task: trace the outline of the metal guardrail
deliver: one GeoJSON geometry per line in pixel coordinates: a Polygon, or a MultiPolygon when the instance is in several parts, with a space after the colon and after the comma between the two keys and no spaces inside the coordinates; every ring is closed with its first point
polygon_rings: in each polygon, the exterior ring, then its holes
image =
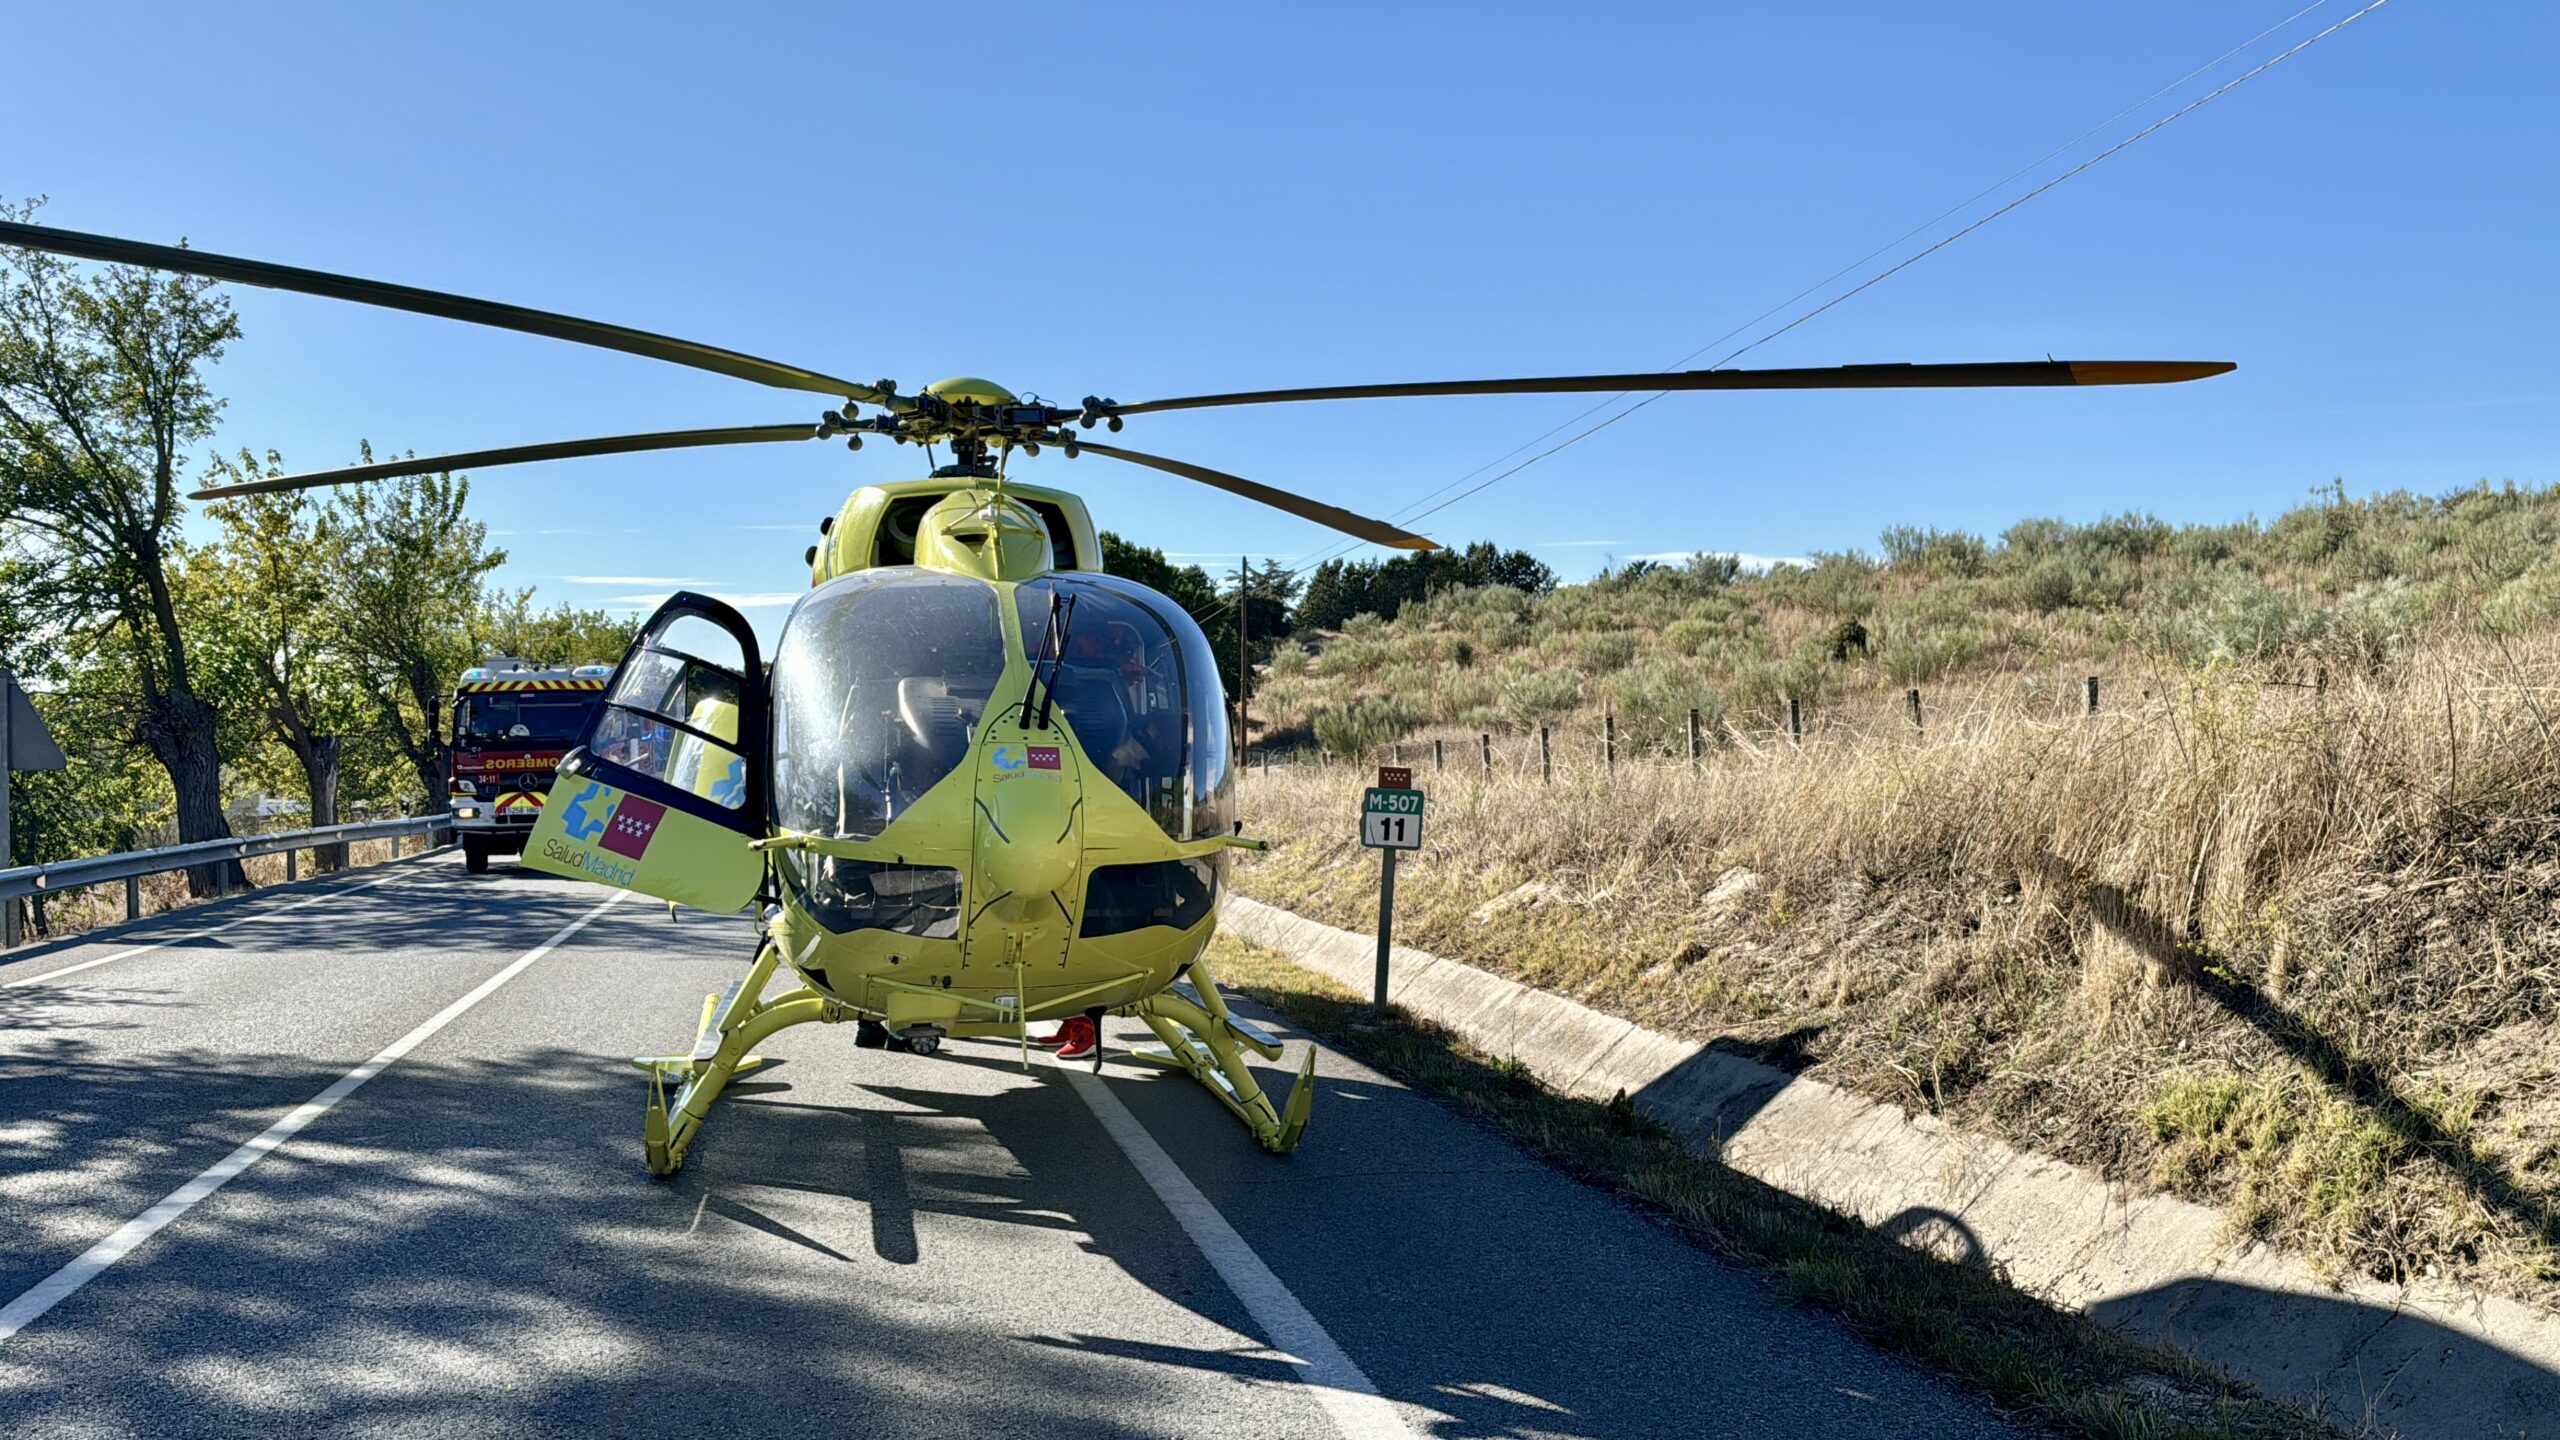
{"type": "MultiPolygon", "coordinates": [[[[392,839],[396,856],[400,839],[451,831],[450,814],[326,826],[298,831],[239,837],[0,870],[0,902],[13,902],[23,897],[52,894],[208,864],[279,853],[288,855],[288,878],[292,878],[293,852],[368,840],[392,839]]],[[[128,911],[134,911],[132,888],[128,885],[128,911]]]]}

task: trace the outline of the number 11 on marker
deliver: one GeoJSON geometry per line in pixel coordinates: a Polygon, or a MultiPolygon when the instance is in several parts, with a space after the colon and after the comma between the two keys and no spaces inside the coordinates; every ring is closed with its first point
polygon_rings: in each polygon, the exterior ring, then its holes
{"type": "Polygon", "coordinates": [[[1369,848],[1394,849],[1421,849],[1423,833],[1423,796],[1421,791],[1371,788],[1364,793],[1360,843],[1369,848]]]}

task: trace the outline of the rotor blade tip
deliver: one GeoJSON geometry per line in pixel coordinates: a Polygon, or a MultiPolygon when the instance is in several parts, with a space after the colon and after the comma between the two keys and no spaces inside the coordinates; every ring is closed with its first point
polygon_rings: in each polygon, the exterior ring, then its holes
{"type": "Polygon", "coordinates": [[[2117,385],[2179,383],[2212,377],[2235,370],[2237,362],[2221,361],[2065,361],[2074,383],[2081,385],[2117,385]]]}

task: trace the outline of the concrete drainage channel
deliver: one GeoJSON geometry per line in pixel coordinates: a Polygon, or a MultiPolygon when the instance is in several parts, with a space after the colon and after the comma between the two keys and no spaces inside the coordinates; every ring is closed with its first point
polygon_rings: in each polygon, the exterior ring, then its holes
{"type": "MultiPolygon", "coordinates": [[[[2398,1287],[2362,1279],[2331,1286],[2296,1259],[2255,1243],[2232,1245],[2221,1212],[2161,1194],[2134,1194],[2095,1175],[1694,1041],[1677,1039],[1446,958],[1396,946],[1390,998],[1408,1011],[1449,1027],[1489,1054],[1520,1059],[1545,1081],[1577,1096],[1606,1099],[1623,1089],[1644,1112],[1711,1147],[1733,1168],[1957,1260],[2000,1265],[2018,1286],[2132,1333],[2182,1346],[2268,1393],[2322,1405],[2342,1422],[2371,1420],[2412,1440],[2458,1440],[2560,1429],[2560,1319],[2504,1298],[2437,1283],[2398,1287]]],[[[1364,994],[1372,987],[1376,939],[1230,894],[1224,927],[1364,994]]]]}

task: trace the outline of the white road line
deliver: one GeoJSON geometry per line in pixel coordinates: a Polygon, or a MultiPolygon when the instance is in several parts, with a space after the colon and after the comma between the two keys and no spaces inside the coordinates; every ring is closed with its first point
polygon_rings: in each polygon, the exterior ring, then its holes
{"type": "Polygon", "coordinates": [[[419,869],[403,867],[393,873],[368,879],[355,884],[330,888],[317,894],[281,906],[265,908],[206,929],[179,934],[41,974],[0,980],[0,988],[34,985],[188,941],[209,938],[242,925],[264,921],[398,879],[409,878],[424,872],[419,869]]]}
{"type": "Polygon", "coordinates": [[[1102,1080],[1079,1067],[1065,1069],[1068,1081],[1265,1333],[1265,1338],[1298,1365],[1299,1376],[1348,1440],[1416,1440],[1400,1413],[1211,1203],[1102,1080]]]}
{"type": "Polygon", "coordinates": [[[327,1112],[370,1080],[631,894],[618,891],[322,1091],[53,1274],[0,1309],[0,1346],[141,1244],[327,1112]]]}

